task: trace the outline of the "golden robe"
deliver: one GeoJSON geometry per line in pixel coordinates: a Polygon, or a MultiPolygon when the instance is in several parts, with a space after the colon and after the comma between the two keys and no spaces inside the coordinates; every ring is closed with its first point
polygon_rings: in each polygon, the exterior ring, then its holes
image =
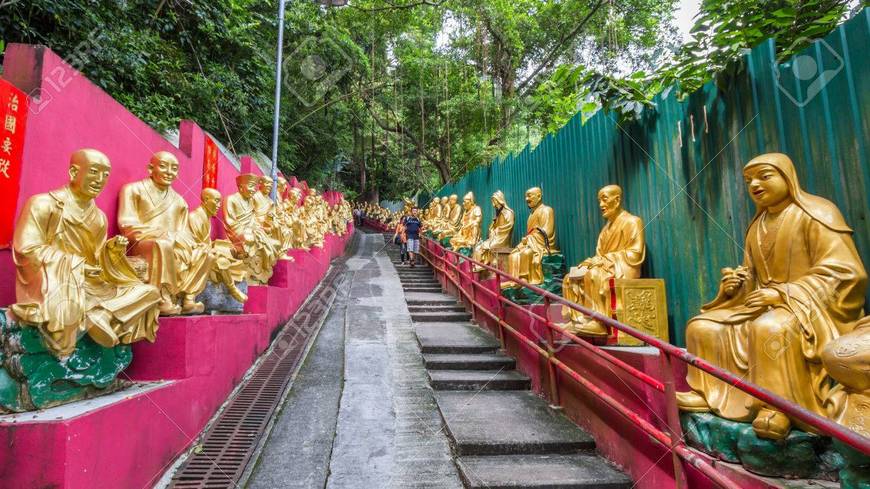
{"type": "Polygon", "coordinates": [[[244,262],[236,258],[233,253],[234,247],[230,241],[221,239],[211,240],[211,220],[201,206],[189,215],[188,225],[193,238],[197,246],[208,250],[212,257],[213,265],[209,278],[213,282],[217,283],[221,282],[217,274],[221,272],[228,272],[234,282],[246,281],[247,272],[244,262]]]}
{"type": "Polygon", "coordinates": [[[258,220],[254,206],[253,198],[247,199],[238,192],[227,197],[223,207],[227,236],[239,253],[243,255],[251,279],[261,284],[267,283],[272,274],[273,268],[278,259],[280,251],[280,243],[273,239],[263,228],[258,220]]]}
{"type": "MultiPolygon", "coordinates": [[[[595,256],[600,259],[595,265],[591,260],[586,260],[570,270],[563,280],[563,296],[568,300],[591,308],[597,312],[609,316],[610,286],[610,278],[636,279],[640,277],[640,270],[645,257],[644,225],[642,219],[622,210],[612,222],[607,222],[598,237],[595,256]]],[[[584,321],[584,315],[579,311],[563,306],[563,315],[569,316],[572,321],[584,321]]]]}
{"type": "Polygon", "coordinates": [[[473,248],[477,244],[480,239],[482,218],[483,217],[481,208],[476,205],[470,209],[465,211],[461,219],[461,224],[456,234],[450,241],[451,247],[455,250],[465,247],[473,248]]]}
{"type": "Polygon", "coordinates": [[[165,191],[158,188],[150,178],[125,185],[121,190],[119,200],[118,222],[121,233],[130,240],[132,254],[144,257],[149,263],[149,283],[172,294],[183,294],[195,296],[204,290],[211,266],[211,259],[207,250],[196,247],[187,225],[189,209],[185,200],[170,187],[165,191]]]}
{"type": "MultiPolygon", "coordinates": [[[[744,265],[751,271],[752,277],[735,297],[728,297],[722,290],[714,301],[702,308],[702,313],[689,322],[686,333],[687,350],[766,389],[815,413],[826,416],[841,409],[832,395],[830,378],[821,361],[821,354],[826,345],[841,335],[849,333],[862,313],[867,275],[851,236],[851,230],[834,204],[822,198],[804,193],[800,188],[793,165],[785,158],[766,162],[778,169],[787,181],[793,202],[778,214],[778,224],[766,234],[761,225],[765,211],[758,212],[747,232],[744,265]],[[782,302],[773,306],[748,307],[743,304],[746,293],[759,288],[769,288],[779,293],[782,302]]],[[[713,412],[725,418],[740,421],[751,421],[761,406],[754,398],[690,366],[687,380],[692,389],[703,395],[713,412]]],[[[793,418],[794,425],[805,431],[814,431],[811,427],[793,418]]]]}
{"type": "Polygon", "coordinates": [[[511,253],[508,260],[508,274],[522,279],[533,285],[542,284],[544,279],[542,265],[543,256],[554,253],[558,253],[556,246],[555,217],[554,209],[541,203],[530,215],[527,221],[527,233],[523,240],[511,253]]]}
{"type": "Polygon", "coordinates": [[[504,195],[498,192],[498,198],[502,206],[500,210],[495,210],[495,216],[490,224],[487,239],[479,243],[474,249],[473,259],[488,265],[493,265],[494,261],[494,255],[493,250],[501,248],[511,248],[511,238],[515,221],[515,215],[513,210],[507,207],[504,195]]]}
{"type": "Polygon", "coordinates": [[[13,256],[16,266],[16,302],[10,309],[20,321],[38,326],[49,350],[58,357],[68,356],[75,348],[80,332],[89,332],[100,345],[127,344],[143,339],[154,342],[158,325],[158,306],[160,296],[157,289],[140,281],[122,252],[114,254],[107,247],[107,217],[91,200],[84,208],[79,208],[69,188],[65,187],[48,193],[34,195],[24,204],[15,229],[13,244],[13,256]],[[85,265],[102,268],[97,277],[85,273],[85,265]]]}

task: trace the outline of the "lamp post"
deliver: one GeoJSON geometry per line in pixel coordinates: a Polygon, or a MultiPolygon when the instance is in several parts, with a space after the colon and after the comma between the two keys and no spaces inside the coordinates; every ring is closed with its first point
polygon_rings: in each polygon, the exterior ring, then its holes
{"type": "MultiPolygon", "coordinates": [[[[271,167],[271,177],[273,181],[272,189],[270,193],[270,197],[274,202],[277,198],[277,168],[280,113],[282,74],[283,54],[283,40],[285,13],[286,0],[279,0],[278,25],[278,37],[276,53],[275,98],[274,107],[273,130],[272,158],[271,167]]],[[[318,0],[320,4],[329,7],[335,6],[339,7],[347,4],[347,0],[318,0]]]]}

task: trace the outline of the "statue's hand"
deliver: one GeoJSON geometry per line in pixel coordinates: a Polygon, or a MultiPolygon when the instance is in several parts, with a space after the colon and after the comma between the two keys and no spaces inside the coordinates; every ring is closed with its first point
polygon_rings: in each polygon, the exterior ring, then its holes
{"type": "Polygon", "coordinates": [[[733,297],[738,290],[742,287],[745,282],[749,277],[749,271],[744,267],[740,266],[735,269],[729,268],[723,268],[721,271],[723,277],[721,282],[721,286],[723,290],[728,297],[733,297]]]}
{"type": "Polygon", "coordinates": [[[125,236],[118,235],[113,238],[106,243],[106,247],[110,253],[118,255],[126,255],[126,250],[129,244],[129,240],[125,236]]]}
{"type": "Polygon", "coordinates": [[[776,305],[781,302],[781,298],[779,294],[776,290],[768,288],[763,288],[751,292],[746,298],[745,305],[748,307],[756,307],[776,305]]]}

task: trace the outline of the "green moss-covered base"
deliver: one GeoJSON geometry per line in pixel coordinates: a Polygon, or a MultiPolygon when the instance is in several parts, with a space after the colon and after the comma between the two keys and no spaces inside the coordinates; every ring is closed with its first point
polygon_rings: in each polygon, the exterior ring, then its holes
{"type": "Polygon", "coordinates": [[[95,343],[87,336],[80,337],[76,350],[65,360],[57,360],[45,347],[37,328],[22,326],[8,320],[5,310],[0,309],[0,412],[20,412],[46,408],[113,392],[128,384],[116,376],[128,366],[132,358],[131,347],[122,345],[112,348],[104,348],[95,343]]]}
{"type": "Polygon", "coordinates": [[[462,255],[467,257],[471,257],[473,250],[473,248],[467,247],[463,247],[456,250],[456,251],[462,255]]]}
{"type": "Polygon", "coordinates": [[[680,415],[685,437],[689,445],[727,462],[740,463],[750,472],[772,477],[831,480],[840,480],[843,488],[870,489],[870,458],[837,443],[833,443],[831,439],[794,429],[784,440],[774,441],[757,437],[750,423],[735,422],[707,413],[684,413],[680,415]]]}
{"type": "MultiPolygon", "coordinates": [[[[565,260],[564,255],[558,254],[552,254],[542,258],[542,268],[544,276],[544,282],[537,287],[557,295],[561,295],[562,291],[562,282],[565,272],[565,260]]],[[[503,295],[510,300],[522,305],[538,304],[543,303],[543,298],[538,294],[524,287],[522,288],[511,288],[503,290],[503,295]]]]}
{"type": "Polygon", "coordinates": [[[446,249],[452,249],[452,248],[450,244],[450,239],[453,237],[446,237],[442,239],[439,241],[440,245],[446,249]]]}

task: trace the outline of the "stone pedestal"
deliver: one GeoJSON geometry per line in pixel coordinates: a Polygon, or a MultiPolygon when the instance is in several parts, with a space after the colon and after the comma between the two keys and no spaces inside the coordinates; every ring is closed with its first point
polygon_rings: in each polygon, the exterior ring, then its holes
{"type": "Polygon", "coordinates": [[[844,445],[832,443],[831,438],[810,434],[794,428],[784,440],[775,441],[757,437],[750,423],[735,422],[707,413],[681,413],[680,418],[684,433],[688,444],[721,460],[740,464],[748,471],[765,476],[793,479],[816,479],[834,481],[841,479],[841,488],[866,488],[870,483],[870,457],[860,454],[844,445]]]}
{"type": "MultiPolygon", "coordinates": [[[[232,297],[224,284],[209,281],[204,291],[197,296],[196,300],[203,303],[205,307],[205,313],[242,313],[244,309],[244,304],[236,300],[232,297]]],[[[236,285],[242,293],[247,294],[248,290],[248,286],[247,282],[237,282],[236,285]]]]}
{"type": "Polygon", "coordinates": [[[73,353],[65,360],[58,360],[45,348],[40,333],[36,328],[19,324],[8,319],[6,309],[0,309],[0,412],[19,412],[40,409],[107,394],[125,386],[124,382],[117,380],[117,375],[131,363],[131,347],[122,345],[112,348],[104,348],[96,344],[87,336],[82,337],[73,353]]]}

